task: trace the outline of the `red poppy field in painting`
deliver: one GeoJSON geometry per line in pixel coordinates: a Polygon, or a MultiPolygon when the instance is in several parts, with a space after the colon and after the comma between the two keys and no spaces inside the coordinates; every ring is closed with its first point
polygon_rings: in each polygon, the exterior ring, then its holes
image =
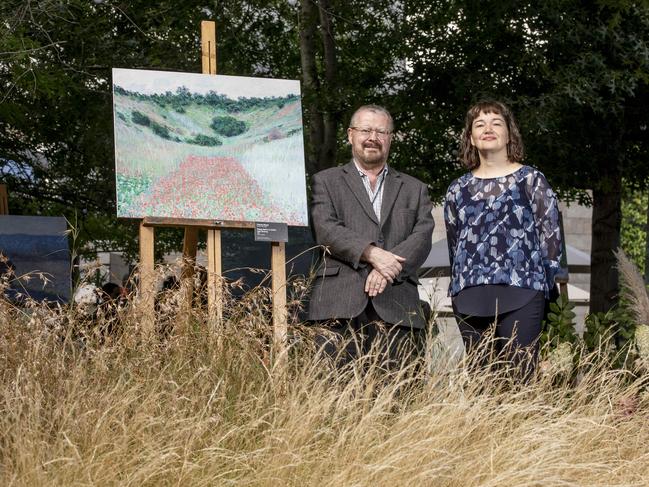
{"type": "Polygon", "coordinates": [[[130,70],[113,70],[117,200],[117,216],[129,218],[156,217],[199,219],[226,221],[260,221],[279,222],[297,226],[307,226],[306,192],[299,83],[285,80],[263,80],[251,78],[225,77],[200,75],[130,70]],[[282,91],[275,97],[272,83],[269,89],[270,96],[241,96],[249,83],[255,83],[255,89],[267,82],[296,83],[294,93],[282,91]],[[236,96],[225,87],[219,85],[219,78],[225,78],[232,86],[233,78],[237,80],[236,96]],[[156,80],[156,76],[165,83],[160,82],[157,91],[139,82],[156,80]],[[170,76],[175,84],[176,90],[163,89],[162,85],[169,87],[170,76]],[[214,84],[213,89],[204,88],[207,81],[214,84]]]}
{"type": "Polygon", "coordinates": [[[275,204],[235,158],[229,157],[220,157],[188,156],[174,172],[157,180],[148,193],[139,195],[133,202],[149,215],[182,215],[186,218],[201,218],[216,211],[225,220],[266,221],[271,215],[278,220],[295,224],[299,221],[299,215],[289,213],[275,204]],[[182,199],[176,198],[180,194],[184,195],[182,199]],[[205,195],[214,195],[207,199],[205,195]]]}

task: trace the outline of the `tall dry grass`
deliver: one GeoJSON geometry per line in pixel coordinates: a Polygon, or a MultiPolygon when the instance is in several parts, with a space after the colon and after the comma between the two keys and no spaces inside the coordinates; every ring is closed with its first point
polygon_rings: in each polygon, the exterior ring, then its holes
{"type": "Polygon", "coordinates": [[[649,325],[649,296],[643,278],[635,266],[626,255],[622,249],[618,249],[616,253],[617,265],[620,275],[620,279],[624,289],[626,298],[629,303],[629,308],[637,323],[642,324],[649,325]]]}
{"type": "MultiPolygon", "coordinates": [[[[596,354],[580,358],[581,381],[550,372],[524,385],[516,384],[502,368],[469,372],[446,361],[438,343],[433,342],[425,359],[385,373],[372,355],[345,370],[333,369],[312,350],[309,330],[293,325],[288,369],[274,370],[268,359],[270,336],[267,291],[258,289],[228,305],[226,324],[220,338],[208,332],[204,313],[194,309],[190,327],[148,340],[140,338],[136,309],[128,306],[117,313],[124,331],[119,336],[103,337],[98,327],[104,318],[92,321],[79,310],[16,309],[5,302],[0,305],[0,484],[5,485],[247,485],[256,486],[303,485],[566,486],[646,486],[649,472],[649,398],[645,393],[647,376],[609,369],[596,354]]],[[[158,322],[181,321],[182,292],[159,310],[158,322]]]]}

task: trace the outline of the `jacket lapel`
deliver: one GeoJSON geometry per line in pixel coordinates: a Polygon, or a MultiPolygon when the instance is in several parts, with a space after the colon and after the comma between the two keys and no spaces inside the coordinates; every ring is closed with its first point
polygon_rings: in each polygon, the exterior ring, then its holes
{"type": "Polygon", "coordinates": [[[344,180],[351,190],[353,194],[369,218],[376,223],[379,223],[370,201],[369,197],[360,177],[357,169],[353,161],[343,166],[344,180]]]}
{"type": "Polygon", "coordinates": [[[380,226],[382,227],[386,221],[393,207],[401,187],[403,183],[398,172],[391,167],[390,167],[386,176],[384,183],[382,204],[381,207],[381,219],[380,226]]]}

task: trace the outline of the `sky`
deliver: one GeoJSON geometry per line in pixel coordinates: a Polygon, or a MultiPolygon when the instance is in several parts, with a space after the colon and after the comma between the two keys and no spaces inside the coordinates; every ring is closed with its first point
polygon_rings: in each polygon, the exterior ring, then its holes
{"type": "Polygon", "coordinates": [[[113,83],[127,90],[147,94],[162,94],[168,91],[175,92],[178,87],[184,86],[194,93],[204,94],[210,91],[225,95],[232,99],[243,97],[266,97],[270,96],[283,97],[290,94],[300,95],[300,86],[299,81],[278,79],[187,73],[113,68],[113,83]]]}

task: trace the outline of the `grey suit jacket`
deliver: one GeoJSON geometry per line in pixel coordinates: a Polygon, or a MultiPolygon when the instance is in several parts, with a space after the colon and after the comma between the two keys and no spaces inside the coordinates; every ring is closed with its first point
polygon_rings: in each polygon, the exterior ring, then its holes
{"type": "Polygon", "coordinates": [[[426,324],[419,308],[417,271],[430,252],[434,223],[431,213],[432,207],[427,188],[421,181],[390,168],[384,182],[380,223],[375,215],[370,200],[354,163],[350,162],[344,166],[327,169],[314,175],[312,181],[312,194],[311,217],[316,242],[325,247],[317,268],[309,305],[309,320],[348,319],[358,316],[365,308],[370,298],[364,291],[365,282],[372,266],[361,261],[361,254],[368,245],[373,244],[406,258],[402,273],[384,292],[371,299],[377,314],[387,323],[423,328],[426,324]]]}

